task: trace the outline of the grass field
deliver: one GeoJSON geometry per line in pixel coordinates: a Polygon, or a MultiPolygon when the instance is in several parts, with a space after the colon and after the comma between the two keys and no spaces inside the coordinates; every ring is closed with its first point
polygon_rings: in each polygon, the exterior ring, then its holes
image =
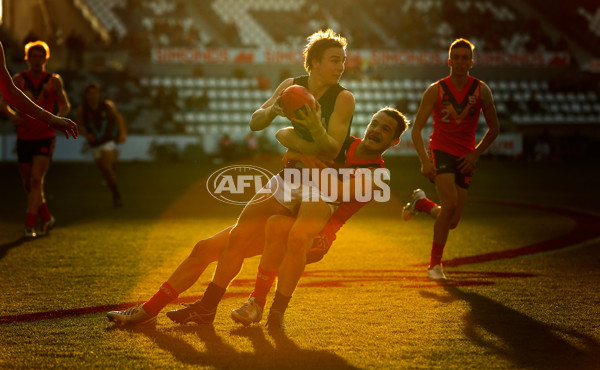
{"type": "MultiPolygon", "coordinates": [[[[251,290],[259,258],[248,259],[220,306],[214,327],[182,326],[173,323],[162,313],[155,328],[128,330],[115,328],[106,318],[104,312],[148,299],[198,241],[233,223],[242,207],[221,203],[207,195],[203,180],[218,167],[194,163],[122,163],[118,169],[126,207],[112,210],[109,193],[93,164],[53,164],[46,185],[50,208],[57,219],[57,227],[50,236],[28,241],[21,238],[25,199],[15,164],[0,163],[2,194],[0,213],[0,367],[13,368],[266,368],[469,368],[600,369],[600,212],[598,163],[521,163],[486,158],[480,161],[463,219],[449,240],[444,257],[449,283],[439,285],[424,278],[434,222],[423,214],[406,223],[400,220],[400,211],[414,187],[422,187],[436,200],[434,188],[419,175],[417,158],[389,158],[387,162],[392,171],[393,198],[389,203],[367,205],[341,230],[331,250],[320,263],[308,266],[286,314],[288,329],[283,335],[270,335],[263,326],[242,327],[230,320],[229,311],[242,305],[251,290]]],[[[195,286],[180,296],[182,301],[196,300],[203,292],[215,268],[212,264],[195,286]]],[[[273,171],[279,167],[277,158],[261,158],[258,164],[273,171]]]]}

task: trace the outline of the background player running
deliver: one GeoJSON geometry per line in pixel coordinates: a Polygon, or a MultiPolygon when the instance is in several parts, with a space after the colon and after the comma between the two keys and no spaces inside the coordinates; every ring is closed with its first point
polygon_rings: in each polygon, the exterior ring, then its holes
{"type": "Polygon", "coordinates": [[[78,110],[76,120],[80,126],[81,134],[85,137],[92,148],[95,162],[101,172],[103,177],[113,196],[113,206],[116,208],[122,206],[122,199],[118,187],[115,169],[118,154],[117,143],[121,143],[125,141],[126,135],[126,128],[124,120],[117,110],[114,104],[110,99],[100,99],[100,85],[93,83],[86,86],[84,90],[83,102],[81,106],[78,110]]]}
{"type": "MultiPolygon", "coordinates": [[[[414,123],[411,136],[421,163],[421,173],[435,183],[440,200],[441,207],[434,224],[433,240],[427,276],[433,279],[445,279],[441,262],[449,231],[457,226],[461,217],[468,191],[478,158],[488,148],[498,135],[499,127],[497,114],[490,88],[483,82],[468,75],[473,65],[473,44],[464,39],[457,39],[450,45],[448,63],[451,75],[430,85],[423,95],[414,123]],[[475,146],[475,138],[480,112],[483,112],[488,128],[480,142],[475,146]],[[427,151],[422,136],[422,130],[433,113],[433,130],[427,151]]],[[[426,197],[423,191],[415,191],[413,202],[405,209],[408,211],[434,209],[434,205],[419,200],[426,197]]]]}

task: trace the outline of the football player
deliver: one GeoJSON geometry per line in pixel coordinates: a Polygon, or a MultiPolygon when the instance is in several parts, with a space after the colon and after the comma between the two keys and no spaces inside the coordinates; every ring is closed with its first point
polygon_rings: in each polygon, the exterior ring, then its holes
{"type": "MultiPolygon", "coordinates": [[[[220,259],[231,238],[230,232],[234,226],[230,226],[211,237],[198,242],[190,254],[161,286],[153,297],[144,303],[122,311],[112,311],[107,314],[108,319],[120,325],[141,325],[155,322],[157,314],[166,306],[194,284],[209,264],[220,259]]],[[[354,139],[346,142],[345,154],[352,148],[350,157],[363,164],[382,166],[381,154],[390,146],[397,143],[398,139],[383,139],[389,135],[390,117],[398,117],[392,120],[399,122],[392,135],[397,138],[405,131],[408,123],[400,113],[390,108],[385,108],[376,114],[363,140],[354,139]],[[369,153],[365,158],[360,158],[361,154],[369,153]],[[358,149],[359,157],[353,157],[358,149]],[[379,120],[387,122],[379,125],[379,120]],[[387,130],[385,134],[379,131],[387,130]]],[[[319,261],[328,250],[335,238],[335,234],[347,220],[365,204],[360,202],[347,202],[341,204],[335,211],[323,229],[311,242],[311,248],[304,252],[306,256],[305,263],[313,263],[319,261]]],[[[218,295],[213,308],[208,309],[206,300],[197,302],[182,309],[168,312],[166,316],[179,323],[195,322],[201,324],[213,322],[216,312],[216,307],[221,299],[225,289],[218,295]]],[[[278,234],[273,236],[272,249],[275,254],[280,253],[282,245],[279,241],[282,235],[288,235],[291,228],[290,219],[266,217],[260,226],[264,229],[268,222],[273,230],[278,223],[278,234]]],[[[251,233],[244,235],[247,242],[241,259],[261,254],[265,246],[265,232],[255,232],[250,228],[251,233]]],[[[289,153],[285,159],[304,161],[307,166],[314,166],[314,159],[301,155],[289,153]]],[[[278,318],[282,318],[284,309],[280,309],[278,318]]],[[[282,320],[276,319],[273,323],[281,324],[282,320]]],[[[273,196],[270,201],[277,202],[273,196]]],[[[242,267],[238,264],[238,271],[242,267]]],[[[285,212],[288,216],[291,212],[285,212]]]]}
{"type": "Polygon", "coordinates": [[[42,40],[25,44],[25,58],[29,66],[28,70],[18,74],[11,78],[6,68],[4,53],[2,48],[0,75],[3,100],[0,104],[0,109],[13,123],[17,128],[17,150],[19,166],[25,190],[28,194],[28,199],[24,235],[31,238],[48,233],[49,229],[53,227],[54,221],[46,204],[43,190],[44,178],[47,172],[54,149],[55,135],[54,129],[64,132],[67,138],[71,135],[77,138],[77,125],[71,120],[59,117],[68,114],[70,105],[60,76],[45,71],[46,62],[50,55],[50,49],[42,40]],[[35,224],[39,213],[42,220],[42,227],[40,231],[35,231],[35,224]],[[56,115],[49,113],[55,106],[56,102],[59,106],[59,110],[56,115]],[[20,111],[17,112],[10,108],[9,104],[20,111]],[[33,100],[41,106],[35,104],[33,100]]]}
{"type": "MultiPolygon", "coordinates": [[[[473,44],[466,39],[457,39],[451,44],[447,63],[450,68],[450,75],[430,85],[424,93],[417,113],[411,135],[421,163],[421,173],[435,184],[441,202],[439,211],[434,224],[433,240],[427,276],[435,280],[445,279],[441,263],[444,249],[450,230],[457,226],[461,217],[470,184],[478,158],[492,144],[499,132],[498,119],[491,90],[485,83],[469,75],[469,71],[473,65],[473,44]],[[482,139],[475,146],[475,136],[481,111],[483,112],[488,128],[482,139]],[[433,112],[433,129],[427,151],[422,136],[422,130],[433,112]]],[[[408,214],[414,211],[432,211],[436,205],[425,201],[423,192],[415,191],[413,202],[405,207],[408,214]]]]}

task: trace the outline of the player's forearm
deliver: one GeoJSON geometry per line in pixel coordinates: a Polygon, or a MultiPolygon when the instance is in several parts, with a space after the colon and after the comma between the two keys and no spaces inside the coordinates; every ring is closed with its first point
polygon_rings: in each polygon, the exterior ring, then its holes
{"type": "Polygon", "coordinates": [[[252,131],[259,131],[264,129],[270,125],[273,120],[276,116],[272,111],[271,106],[267,107],[261,108],[254,112],[249,123],[249,126],[252,131]]]}
{"type": "Polygon", "coordinates": [[[322,125],[319,129],[310,131],[314,141],[314,146],[315,154],[328,158],[332,159],[336,158],[341,148],[340,144],[331,136],[327,133],[322,125]]]}
{"type": "Polygon", "coordinates": [[[0,113],[4,116],[10,119],[16,116],[18,114],[13,110],[12,110],[8,104],[8,102],[3,99],[1,99],[0,104],[0,113]]]}
{"type": "Polygon", "coordinates": [[[475,154],[479,157],[493,142],[497,137],[499,133],[498,130],[493,130],[495,129],[490,128],[484,135],[480,142],[477,145],[474,151],[475,154]]]}
{"type": "Polygon", "coordinates": [[[297,135],[292,127],[286,127],[278,130],[275,136],[278,141],[285,147],[288,149],[304,154],[317,155],[315,144],[309,142],[302,139],[297,135]]]}
{"type": "MultiPolygon", "coordinates": [[[[13,85],[13,87],[9,87],[9,93],[5,97],[6,102],[17,109],[20,112],[46,123],[50,121],[52,114],[46,111],[33,102],[29,98],[13,85]]],[[[7,106],[6,105],[3,113],[7,114],[10,119],[14,117],[18,114],[7,106]]]]}
{"type": "Polygon", "coordinates": [[[126,125],[124,117],[119,113],[117,113],[117,124],[119,127],[119,129],[122,134],[126,134],[127,132],[127,125],[126,125]]]}
{"type": "Polygon", "coordinates": [[[414,126],[411,132],[411,136],[413,143],[413,145],[421,162],[428,160],[428,157],[423,138],[422,139],[421,130],[416,128],[414,126]]]}
{"type": "Polygon", "coordinates": [[[70,103],[68,102],[65,103],[61,105],[59,103],[59,109],[57,113],[56,112],[56,116],[62,117],[66,117],[70,111],[71,107],[70,103]]]}

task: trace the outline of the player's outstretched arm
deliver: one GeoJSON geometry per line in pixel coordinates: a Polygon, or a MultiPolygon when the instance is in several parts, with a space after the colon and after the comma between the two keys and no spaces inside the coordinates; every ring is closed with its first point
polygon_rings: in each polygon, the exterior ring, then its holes
{"type": "Polygon", "coordinates": [[[0,42],[0,92],[4,100],[9,104],[26,114],[43,122],[47,123],[49,127],[64,132],[68,139],[70,133],[75,139],[77,136],[77,124],[68,119],[62,119],[44,110],[32,101],[20,90],[16,87],[6,67],[4,51],[0,42]]]}

